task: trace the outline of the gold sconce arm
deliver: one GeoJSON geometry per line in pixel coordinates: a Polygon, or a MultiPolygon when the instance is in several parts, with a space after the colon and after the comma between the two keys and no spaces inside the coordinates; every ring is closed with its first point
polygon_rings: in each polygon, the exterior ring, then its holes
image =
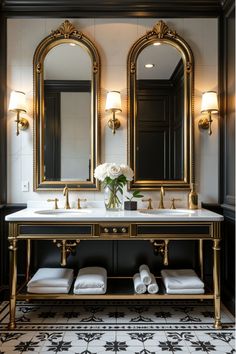
{"type": "Polygon", "coordinates": [[[208,111],[208,117],[200,119],[198,124],[199,128],[204,129],[208,129],[208,135],[212,135],[212,130],[211,126],[213,121],[211,117],[211,111],[208,111]]]}
{"type": "Polygon", "coordinates": [[[109,128],[112,129],[112,133],[115,134],[116,130],[120,127],[120,122],[116,117],[115,119],[115,114],[116,110],[112,110],[113,115],[112,119],[109,120],[108,123],[109,128]]]}
{"type": "Polygon", "coordinates": [[[27,119],[25,118],[20,118],[20,112],[22,111],[18,110],[17,111],[17,119],[15,121],[17,124],[17,129],[16,133],[17,137],[19,134],[19,130],[25,130],[29,127],[29,123],[27,119]]]}

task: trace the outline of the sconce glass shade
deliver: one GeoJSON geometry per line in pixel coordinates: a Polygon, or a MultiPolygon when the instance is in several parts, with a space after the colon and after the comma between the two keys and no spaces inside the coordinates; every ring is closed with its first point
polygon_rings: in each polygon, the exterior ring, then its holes
{"type": "Polygon", "coordinates": [[[214,91],[207,91],[209,92],[205,92],[202,94],[202,98],[201,111],[202,113],[207,112],[218,113],[219,109],[218,104],[217,93],[214,91]]]}
{"type": "Polygon", "coordinates": [[[10,96],[9,107],[9,111],[15,111],[13,112],[22,111],[26,112],[26,97],[24,92],[18,91],[12,91],[10,96]]]}
{"type": "Polygon", "coordinates": [[[106,106],[105,108],[107,112],[109,110],[122,111],[121,106],[121,96],[119,91],[111,91],[107,93],[106,106]]]}

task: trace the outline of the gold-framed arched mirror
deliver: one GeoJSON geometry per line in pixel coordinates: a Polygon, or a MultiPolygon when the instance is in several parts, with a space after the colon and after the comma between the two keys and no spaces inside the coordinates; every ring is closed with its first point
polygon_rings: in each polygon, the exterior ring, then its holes
{"type": "Polygon", "coordinates": [[[58,29],[54,31],[40,42],[35,51],[33,62],[34,90],[34,190],[55,190],[62,189],[66,185],[73,190],[98,190],[98,184],[94,176],[94,170],[98,163],[99,157],[99,119],[100,85],[100,59],[99,54],[94,44],[67,19],[58,29]]]}
{"type": "Polygon", "coordinates": [[[128,79],[127,85],[128,89],[128,159],[130,166],[134,171],[134,179],[130,184],[130,189],[153,190],[157,189],[161,186],[172,189],[189,189],[190,183],[194,182],[193,130],[193,107],[194,61],[192,52],[188,44],[174,31],[169,28],[163,21],[159,21],[152,30],[148,32],[134,43],[130,50],[127,63],[128,79]]]}

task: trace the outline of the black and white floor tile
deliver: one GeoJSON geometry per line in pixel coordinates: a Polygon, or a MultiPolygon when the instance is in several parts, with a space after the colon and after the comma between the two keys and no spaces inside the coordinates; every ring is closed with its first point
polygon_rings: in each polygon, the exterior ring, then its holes
{"type": "Polygon", "coordinates": [[[28,353],[95,354],[109,353],[130,354],[183,353],[198,353],[231,354],[235,353],[235,343],[234,318],[223,306],[222,313],[223,330],[217,330],[213,329],[213,307],[211,302],[187,301],[183,302],[173,301],[152,301],[146,302],[142,301],[134,302],[130,301],[92,302],[75,302],[71,301],[57,302],[35,301],[31,302],[18,302],[16,311],[17,327],[15,331],[8,331],[7,326],[9,319],[9,310],[7,302],[0,304],[0,354],[28,353]]]}

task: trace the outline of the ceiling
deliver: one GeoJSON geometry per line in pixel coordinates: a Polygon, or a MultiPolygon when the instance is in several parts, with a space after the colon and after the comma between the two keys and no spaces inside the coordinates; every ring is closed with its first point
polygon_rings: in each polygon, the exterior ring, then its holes
{"type": "Polygon", "coordinates": [[[146,79],[153,80],[157,79],[162,80],[166,80],[170,79],[181,58],[181,54],[177,49],[170,45],[166,44],[156,46],[154,45],[150,45],[143,50],[139,55],[137,61],[137,79],[142,80],[146,79]],[[150,68],[146,68],[144,64],[154,64],[154,67],[150,68]]]}
{"type": "Polygon", "coordinates": [[[85,49],[78,45],[72,46],[69,44],[60,44],[49,51],[45,58],[44,65],[44,79],[47,80],[91,80],[92,72],[92,63],[89,54],[85,49]],[[60,58],[60,60],[57,59],[60,58]]]}

